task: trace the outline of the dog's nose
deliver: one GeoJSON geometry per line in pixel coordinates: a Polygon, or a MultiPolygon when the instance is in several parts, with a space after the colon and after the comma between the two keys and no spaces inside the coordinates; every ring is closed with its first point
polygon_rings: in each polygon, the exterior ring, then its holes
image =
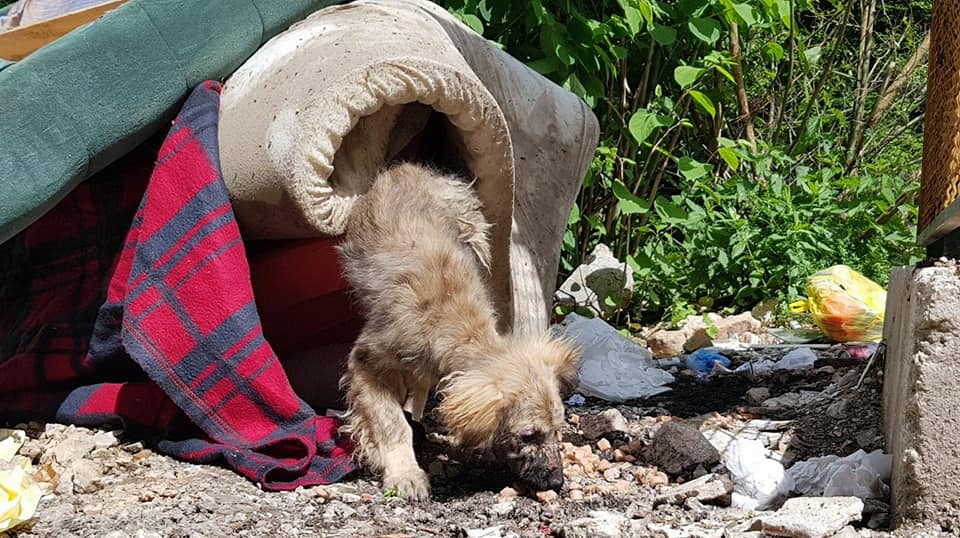
{"type": "Polygon", "coordinates": [[[552,468],[550,469],[540,469],[539,472],[523,477],[522,480],[529,487],[537,491],[553,490],[558,491],[563,487],[564,479],[562,468],[552,468]]]}

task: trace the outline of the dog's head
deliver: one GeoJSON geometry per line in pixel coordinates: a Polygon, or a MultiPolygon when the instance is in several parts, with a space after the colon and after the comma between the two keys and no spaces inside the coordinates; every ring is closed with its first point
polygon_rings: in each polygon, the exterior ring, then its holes
{"type": "Polygon", "coordinates": [[[512,338],[504,351],[483,359],[477,368],[451,376],[444,387],[440,411],[450,435],[464,448],[489,449],[519,477],[521,482],[536,490],[559,489],[563,483],[560,431],[564,420],[563,398],[575,389],[578,379],[579,351],[570,341],[543,336],[534,338],[512,338]]]}

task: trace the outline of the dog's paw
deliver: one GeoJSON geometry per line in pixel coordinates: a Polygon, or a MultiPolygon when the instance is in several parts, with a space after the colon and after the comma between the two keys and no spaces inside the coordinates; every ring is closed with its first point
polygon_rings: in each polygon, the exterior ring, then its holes
{"type": "Polygon", "coordinates": [[[430,493],[430,484],[428,476],[421,468],[415,466],[415,468],[395,473],[385,474],[383,480],[383,486],[384,490],[389,490],[396,491],[400,497],[415,501],[419,501],[428,500],[430,493]]]}

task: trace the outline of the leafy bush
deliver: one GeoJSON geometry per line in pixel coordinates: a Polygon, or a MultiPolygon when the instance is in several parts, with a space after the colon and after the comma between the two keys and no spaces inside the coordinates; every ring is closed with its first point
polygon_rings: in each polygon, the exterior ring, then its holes
{"type": "Polygon", "coordinates": [[[791,298],[801,294],[806,276],[829,265],[844,262],[884,284],[891,265],[909,263],[919,254],[913,240],[925,80],[925,39],[930,3],[902,0],[877,6],[875,0],[841,2],[800,0],[616,0],[532,0],[448,0],[442,3],[462,20],[541,73],[585,99],[601,121],[602,139],[569,222],[563,245],[561,279],[602,240],[634,267],[638,286],[629,318],[657,318],[698,305],[708,308],[749,307],[768,297],[791,298]]]}

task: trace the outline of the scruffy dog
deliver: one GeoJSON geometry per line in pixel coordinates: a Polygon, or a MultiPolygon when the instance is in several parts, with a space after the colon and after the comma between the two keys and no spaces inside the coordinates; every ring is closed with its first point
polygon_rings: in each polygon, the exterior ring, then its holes
{"type": "Polygon", "coordinates": [[[442,397],[438,409],[449,436],[460,448],[490,451],[535,490],[559,489],[563,483],[559,430],[563,422],[562,394],[575,388],[579,351],[569,342],[547,336],[524,337],[498,334],[492,300],[482,277],[489,270],[490,254],[486,233],[490,226],[480,212],[481,204],[466,181],[419,165],[401,164],[381,172],[369,192],[360,197],[349,218],[345,242],[340,246],[345,275],[366,315],[366,323],[350,355],[344,382],[349,411],[349,426],[360,457],[371,470],[382,474],[384,488],[394,488],[405,497],[421,501],[429,496],[429,479],[415,459],[411,428],[405,420],[403,406],[409,397],[424,402],[427,392],[436,389],[442,397]]]}

